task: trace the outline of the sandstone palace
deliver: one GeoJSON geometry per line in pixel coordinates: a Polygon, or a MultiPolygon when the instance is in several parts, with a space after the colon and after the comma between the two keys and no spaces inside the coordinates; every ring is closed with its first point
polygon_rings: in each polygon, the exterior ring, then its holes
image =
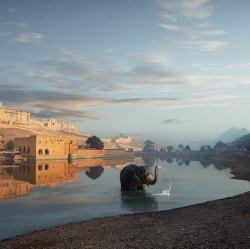
{"type": "Polygon", "coordinates": [[[48,130],[59,131],[76,134],[77,132],[77,128],[75,124],[60,121],[56,119],[40,120],[32,119],[31,114],[28,112],[23,111],[10,108],[4,107],[0,105],[0,126],[8,126],[12,127],[15,126],[21,126],[26,128],[35,129],[44,129],[48,130]]]}

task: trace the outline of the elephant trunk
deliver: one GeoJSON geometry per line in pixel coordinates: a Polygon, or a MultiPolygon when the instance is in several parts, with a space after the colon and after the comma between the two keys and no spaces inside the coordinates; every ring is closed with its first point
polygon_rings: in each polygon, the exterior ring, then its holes
{"type": "Polygon", "coordinates": [[[147,184],[153,185],[157,182],[158,176],[158,166],[156,166],[155,169],[154,178],[153,175],[148,175],[147,178],[147,184]]]}

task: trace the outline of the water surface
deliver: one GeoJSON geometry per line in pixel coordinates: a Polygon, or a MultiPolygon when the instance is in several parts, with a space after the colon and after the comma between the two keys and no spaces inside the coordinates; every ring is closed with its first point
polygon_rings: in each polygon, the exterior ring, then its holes
{"type": "MultiPolygon", "coordinates": [[[[56,225],[79,221],[96,217],[115,215],[119,214],[170,209],[234,195],[250,190],[250,182],[231,179],[230,169],[218,170],[213,164],[202,166],[201,162],[196,161],[185,163],[178,161],[169,162],[157,160],[153,163],[159,165],[159,179],[157,184],[146,188],[146,192],[126,193],[121,193],[120,189],[119,174],[121,169],[132,161],[118,160],[114,161],[100,160],[89,160],[69,164],[68,162],[33,162],[14,167],[6,166],[0,166],[0,239],[14,236],[18,234],[56,225]]],[[[145,164],[142,158],[135,158],[136,163],[141,165],[145,164]]]]}

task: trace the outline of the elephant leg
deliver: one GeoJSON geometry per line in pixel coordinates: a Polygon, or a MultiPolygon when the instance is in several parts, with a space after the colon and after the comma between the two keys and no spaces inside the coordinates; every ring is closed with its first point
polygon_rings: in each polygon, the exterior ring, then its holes
{"type": "Polygon", "coordinates": [[[130,183],[130,190],[143,190],[143,185],[140,180],[139,181],[137,177],[135,178],[133,178],[130,183]]]}

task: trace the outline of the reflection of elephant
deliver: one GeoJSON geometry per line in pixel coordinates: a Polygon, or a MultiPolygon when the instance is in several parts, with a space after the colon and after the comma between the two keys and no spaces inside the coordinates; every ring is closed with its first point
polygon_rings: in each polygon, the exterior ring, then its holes
{"type": "Polygon", "coordinates": [[[149,168],[147,168],[144,166],[139,166],[132,164],[129,165],[125,167],[124,167],[120,173],[120,176],[121,190],[143,190],[145,184],[148,185],[152,185],[156,183],[157,181],[157,174],[158,168],[156,165],[155,170],[155,174],[153,177],[152,173],[149,168]]]}
{"type": "Polygon", "coordinates": [[[105,169],[101,166],[97,166],[95,167],[90,167],[85,173],[88,177],[94,180],[100,177],[104,170],[105,169]]]}
{"type": "Polygon", "coordinates": [[[121,207],[133,212],[134,213],[142,212],[146,212],[157,211],[158,209],[158,204],[157,199],[153,196],[149,194],[148,194],[144,191],[122,191],[121,194],[121,207]]]}

